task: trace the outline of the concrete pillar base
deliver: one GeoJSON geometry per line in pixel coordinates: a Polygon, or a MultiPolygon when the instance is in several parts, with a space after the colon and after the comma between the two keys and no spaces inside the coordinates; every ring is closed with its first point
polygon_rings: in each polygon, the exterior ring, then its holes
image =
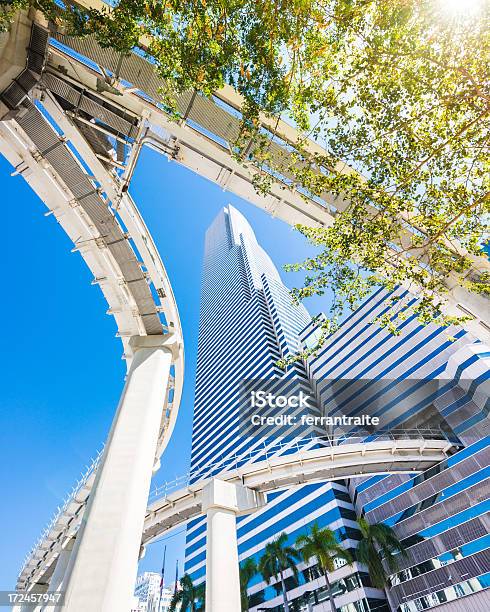
{"type": "Polygon", "coordinates": [[[207,514],[206,577],[206,609],[215,612],[241,612],[241,604],[236,523],[236,515],[255,512],[266,504],[265,495],[239,485],[232,484],[218,479],[213,479],[204,487],[202,508],[207,514]]]}
{"type": "Polygon", "coordinates": [[[134,355],[119,405],[78,534],[66,573],[65,606],[55,608],[63,612],[124,612],[130,609],[141,543],[141,538],[162,414],[167,392],[172,355],[165,336],[132,337],[130,343],[134,355]]]}

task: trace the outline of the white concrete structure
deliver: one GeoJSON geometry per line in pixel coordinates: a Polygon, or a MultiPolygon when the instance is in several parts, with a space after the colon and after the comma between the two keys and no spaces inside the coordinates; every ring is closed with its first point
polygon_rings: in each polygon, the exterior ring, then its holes
{"type": "Polygon", "coordinates": [[[235,484],[216,478],[206,484],[202,491],[202,510],[207,516],[206,601],[206,609],[215,612],[241,612],[241,603],[236,524],[236,516],[258,510],[266,504],[265,495],[254,491],[239,484],[235,484]]]}
{"type": "MultiPolygon", "coordinates": [[[[349,476],[388,473],[410,473],[422,471],[445,459],[453,446],[445,439],[434,439],[434,434],[428,431],[426,438],[415,433],[412,439],[389,439],[366,443],[332,445],[331,441],[326,441],[324,447],[311,450],[299,450],[295,453],[271,456],[268,460],[254,462],[252,456],[247,464],[229,462],[221,466],[209,466],[210,470],[219,467],[221,480],[234,485],[241,485],[256,495],[298,484],[345,478],[349,476]]],[[[155,499],[147,508],[141,543],[144,547],[170,530],[203,513],[204,488],[213,480],[203,476],[201,480],[194,482],[192,473],[185,478],[188,484],[184,486],[184,478],[155,492],[155,499]]],[[[54,570],[60,551],[54,544],[76,535],[90,494],[84,494],[84,501],[74,500],[58,518],[44,539],[39,542],[22,571],[18,585],[44,583],[54,570]]],[[[261,503],[259,495],[253,502],[240,501],[238,512],[242,512],[248,506],[252,510],[261,503]]],[[[263,449],[258,449],[257,457],[263,456],[263,449]]],[[[204,501],[209,509],[213,508],[209,501],[204,501]]],[[[233,550],[227,554],[233,555],[233,550]]]]}
{"type": "Polygon", "coordinates": [[[49,581],[48,591],[62,591],[64,586],[63,584],[66,570],[68,566],[75,542],[75,538],[71,537],[66,542],[66,543],[61,550],[52,575],[49,581]]]}
{"type": "MultiPolygon", "coordinates": [[[[117,602],[128,609],[139,554],[142,528],[152,472],[159,464],[159,457],[171,434],[177,414],[183,381],[183,351],[180,323],[170,284],[157,250],[141,217],[129,195],[120,192],[119,177],[110,172],[110,165],[104,166],[85,140],[74,127],[54,98],[46,100],[46,104],[37,106],[24,94],[39,78],[45,66],[48,32],[42,22],[32,27],[32,23],[23,13],[11,35],[0,36],[1,65],[10,62],[22,70],[14,75],[11,69],[2,71],[2,120],[0,124],[0,151],[13,165],[15,174],[22,175],[46,204],[49,210],[74,243],[74,251],[79,252],[94,274],[94,283],[100,286],[109,305],[108,313],[114,316],[129,370],[128,379],[97,476],[90,475],[93,494],[63,581],[69,602],[63,610],[113,610],[117,602]],[[8,97],[12,113],[6,116],[4,102],[8,97]]],[[[63,541],[51,542],[59,553],[63,548],[63,541]]],[[[59,581],[64,560],[54,578],[59,581]]],[[[35,588],[34,582],[21,588],[35,588]]]]}
{"type": "Polygon", "coordinates": [[[136,576],[146,504],[154,461],[161,415],[161,408],[165,400],[172,356],[168,340],[163,336],[134,337],[130,344],[134,355],[118,410],[115,417],[101,464],[98,469],[93,491],[88,502],[65,577],[66,589],[64,609],[76,612],[85,612],[90,609],[106,611],[127,609],[132,595],[132,589],[136,576]]]}
{"type": "Polygon", "coordinates": [[[168,587],[164,587],[161,592],[160,596],[158,612],[169,612],[170,606],[174,591],[168,587]]]}
{"type": "Polygon", "coordinates": [[[145,572],[138,576],[135,587],[134,592],[137,602],[132,606],[137,612],[168,612],[173,593],[173,591],[165,586],[161,587],[162,576],[155,572],[145,572]]]}
{"type": "MultiPolygon", "coordinates": [[[[130,607],[130,586],[135,575],[148,489],[152,472],[172,432],[179,404],[183,378],[183,351],[180,324],[171,286],[153,241],[127,190],[141,146],[145,143],[290,223],[330,224],[333,218],[330,205],[341,211],[347,203],[326,193],[322,204],[276,182],[269,196],[258,195],[253,186],[254,163],[244,166],[231,156],[228,144],[236,131],[241,101],[230,87],[218,92],[216,101],[186,93],[179,101],[187,121],[175,124],[159,105],[159,82],[150,62],[135,54],[123,57],[99,46],[92,38],[72,39],[60,32],[49,32],[39,15],[22,13],[9,34],[0,36],[0,151],[13,166],[13,175],[21,175],[37,193],[89,266],[109,305],[108,313],[114,316],[129,370],[128,380],[82,521],[80,513],[87,499],[74,503],[76,515],[69,514],[68,532],[79,534],[64,579],[67,590],[66,612],[109,611],[130,607]],[[120,96],[101,88],[106,74],[97,63],[135,86],[127,90],[116,78],[120,96]],[[193,117],[201,117],[206,125],[197,128],[193,117]]],[[[19,588],[40,588],[38,580],[52,568],[65,542],[55,524],[22,570],[19,588]]],[[[457,277],[447,278],[451,311],[473,313],[475,318],[466,325],[479,337],[489,338],[487,303],[481,296],[470,295],[459,285],[457,277]]],[[[282,123],[278,135],[293,147],[298,134],[282,123]]],[[[365,448],[360,465],[385,470],[396,461],[381,460],[382,468],[365,462],[365,448]]],[[[488,268],[488,262],[476,259],[473,273],[488,268]]],[[[286,149],[275,143],[270,147],[273,155],[284,155],[286,149]]],[[[347,460],[346,474],[356,469],[347,460]]],[[[413,461],[418,452],[412,448],[408,455],[413,461]]],[[[335,473],[333,469],[319,470],[323,475],[335,473]]],[[[289,478],[296,479],[298,473],[290,469],[289,478]]],[[[430,461],[439,456],[439,448],[430,461]]]]}

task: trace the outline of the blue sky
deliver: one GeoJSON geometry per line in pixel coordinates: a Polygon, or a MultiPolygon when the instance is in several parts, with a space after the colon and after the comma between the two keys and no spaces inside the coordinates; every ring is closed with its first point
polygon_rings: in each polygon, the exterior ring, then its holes
{"type": "MultiPolygon", "coordinates": [[[[0,352],[0,489],[3,493],[0,508],[0,590],[13,588],[22,560],[66,494],[105,440],[122,388],[125,366],[114,322],[106,313],[107,306],[98,287],[90,285],[92,277],[79,254],[70,253],[73,245],[52,216],[45,217],[46,208],[20,176],[10,177],[10,165],[0,156],[0,194],[7,221],[3,237],[3,298],[0,303],[4,343],[0,352]]],[[[278,266],[300,260],[312,252],[303,237],[286,225],[146,148],[141,157],[130,190],[152,234],[171,279],[183,324],[186,356],[185,387],[177,425],[171,442],[162,459],[162,467],[155,479],[156,483],[182,475],[188,468],[190,449],[202,255],[205,230],[221,208],[230,203],[242,211],[255,229],[259,241],[278,266]]],[[[164,545],[168,546],[166,579],[172,581],[177,558],[183,561],[184,532],[180,532],[148,547],[147,554],[140,564],[140,570],[160,571],[164,545]]],[[[313,314],[322,310],[328,298],[313,298],[306,305],[313,314]]],[[[286,283],[290,287],[300,284],[300,276],[281,272],[286,283]]]]}

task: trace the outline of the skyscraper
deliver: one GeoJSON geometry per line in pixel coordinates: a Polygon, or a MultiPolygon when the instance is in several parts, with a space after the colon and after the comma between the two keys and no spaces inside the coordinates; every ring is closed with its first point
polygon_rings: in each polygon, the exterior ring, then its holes
{"type": "MultiPolygon", "coordinates": [[[[323,414],[354,413],[362,409],[381,416],[385,427],[441,425],[441,416],[464,448],[441,464],[422,474],[379,476],[293,487],[268,496],[268,505],[259,513],[237,519],[239,558],[260,557],[267,542],[286,531],[289,545],[314,522],[331,528],[340,542],[354,554],[361,535],[355,518],[363,513],[370,522],[384,521],[393,526],[408,550],[408,557],[399,559],[400,571],[390,577],[387,590],[373,587],[366,568],[355,561],[350,565],[339,564],[330,576],[337,612],[413,612],[444,604],[440,612],[462,612],[470,605],[482,610],[489,608],[490,561],[489,556],[489,465],[490,453],[488,392],[483,385],[490,379],[489,350],[462,329],[420,325],[414,316],[406,316],[400,337],[370,323],[392,307],[384,290],[372,294],[304,365],[299,363],[285,373],[277,367],[278,359],[314,344],[319,328],[302,306],[294,306],[277,270],[256,239],[248,222],[231,206],[220,213],[206,233],[192,453],[192,470],[202,470],[199,476],[217,472],[235,455],[243,460],[261,460],[262,444],[273,452],[288,452],[274,444],[274,437],[290,434],[287,427],[277,427],[265,441],[246,436],[240,428],[240,381],[247,378],[302,380],[314,393],[323,414]]],[[[298,580],[286,571],[286,586],[293,611],[331,611],[325,580],[316,564],[298,564],[298,580]]],[[[190,521],[187,532],[185,569],[197,583],[205,579],[205,518],[190,521]]],[[[282,612],[282,599],[275,588],[256,576],[249,585],[250,612],[262,609],[282,612]]],[[[397,290],[396,309],[407,309],[417,298],[403,290],[397,290]]]]}
{"type": "MultiPolygon", "coordinates": [[[[260,460],[262,451],[284,452],[284,448],[275,451],[275,439],[288,434],[288,427],[276,427],[266,442],[243,435],[239,424],[240,382],[245,379],[291,379],[308,382],[305,367],[301,364],[294,365],[286,374],[276,365],[279,359],[296,352],[300,347],[300,332],[312,321],[304,307],[293,305],[289,294],[269,256],[259,245],[249,224],[237,210],[230,206],[220,212],[206,233],[203,272],[191,466],[193,471],[200,470],[202,474],[219,470],[219,464],[232,456],[247,459],[250,452],[255,453],[252,460],[260,460]]],[[[313,521],[332,528],[346,547],[351,547],[358,534],[354,509],[345,481],[295,487],[269,495],[267,507],[256,514],[238,519],[237,524],[240,560],[251,556],[259,558],[267,542],[282,532],[287,532],[290,543],[313,521]]],[[[205,518],[190,521],[187,532],[185,569],[197,583],[205,579],[205,518]]],[[[346,593],[340,598],[348,604],[361,596],[372,601],[383,598],[382,592],[365,586],[355,566],[339,568],[337,579],[346,593]]],[[[282,600],[275,588],[265,584],[258,575],[250,584],[251,610],[257,609],[264,601],[272,611],[282,600]]],[[[292,599],[300,597],[310,583],[320,580],[317,568],[300,564],[301,578],[299,586],[287,572],[286,582],[292,599]]],[[[327,594],[321,593],[319,598],[325,600],[327,594]]]]}
{"type": "Polygon", "coordinates": [[[240,380],[250,378],[269,378],[283,375],[276,363],[281,357],[299,349],[299,332],[310,320],[304,307],[293,307],[287,290],[269,257],[259,245],[249,224],[237,210],[231,206],[221,211],[206,233],[201,299],[198,354],[191,461],[193,470],[235,453],[247,450],[245,440],[238,441],[238,384],[240,380]]]}
{"type": "MultiPolygon", "coordinates": [[[[395,427],[419,415],[443,417],[463,446],[462,450],[422,474],[384,475],[350,479],[349,490],[358,514],[363,514],[370,523],[383,522],[393,527],[406,549],[406,557],[398,556],[399,571],[390,576],[386,591],[391,608],[400,612],[416,612],[438,606],[439,612],[460,612],[490,609],[490,423],[489,415],[490,349],[459,327],[447,328],[421,324],[409,312],[398,337],[369,322],[383,314],[395,314],[385,291],[379,290],[364,302],[327,341],[320,351],[308,360],[308,374],[319,393],[323,413],[333,415],[340,409],[350,414],[368,404],[375,414],[384,415],[388,426],[395,427]],[[327,381],[336,381],[334,402],[327,381]],[[427,390],[421,399],[420,388],[427,390]]],[[[396,309],[407,310],[416,297],[398,288],[396,309]]],[[[303,343],[314,345],[317,328],[313,322],[302,333],[303,343]]]]}
{"type": "Polygon", "coordinates": [[[168,588],[162,587],[161,582],[162,579],[160,574],[153,572],[144,572],[137,577],[134,594],[136,602],[133,608],[134,612],[167,612],[170,606],[170,602],[172,598],[172,591],[168,588]]]}

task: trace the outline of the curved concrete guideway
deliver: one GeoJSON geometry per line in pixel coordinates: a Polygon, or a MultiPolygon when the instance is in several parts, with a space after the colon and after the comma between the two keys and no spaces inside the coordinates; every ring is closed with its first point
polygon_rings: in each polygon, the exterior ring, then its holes
{"type": "MultiPolygon", "coordinates": [[[[47,58],[49,38],[46,28],[35,23],[22,12],[11,34],[0,34],[0,152],[13,166],[12,176],[21,176],[47,206],[46,216],[53,216],[74,244],[72,251],[80,254],[93,274],[93,284],[99,286],[108,304],[107,314],[113,315],[124,351],[123,356],[129,369],[133,357],[129,339],[134,336],[161,335],[171,336],[175,346],[171,382],[172,393],[162,413],[162,425],[157,456],[163,451],[163,436],[168,440],[176,418],[182,390],[184,364],[182,331],[177,307],[169,278],[150,233],[134,202],[109,164],[102,162],[94,147],[49,91],[39,89],[47,58]],[[5,112],[5,91],[19,83],[14,89],[22,91],[14,100],[18,106],[5,112]],[[21,77],[27,72],[32,90],[26,92],[21,77]]],[[[137,133],[139,125],[134,117],[131,126],[131,133],[137,133]]]]}
{"type": "MultiPolygon", "coordinates": [[[[13,166],[13,175],[20,175],[27,181],[74,243],[74,251],[79,252],[91,270],[108,303],[108,313],[114,316],[128,366],[127,379],[105,448],[93,480],[91,495],[83,510],[82,522],[63,579],[66,600],[65,611],[125,609],[131,599],[152,472],[159,467],[159,458],[171,435],[178,411],[183,381],[183,344],[180,322],[171,286],[154,243],[133,201],[122,187],[120,177],[101,162],[88,142],[74,126],[53,96],[36,101],[32,90],[40,81],[47,55],[48,31],[42,24],[33,24],[23,12],[10,33],[0,36],[0,68],[4,66],[11,36],[17,53],[11,53],[9,71],[0,71],[0,151],[13,166]],[[21,70],[17,75],[14,70],[17,61],[21,70]],[[2,86],[6,74],[8,81],[6,89],[2,86]]],[[[138,123],[121,119],[135,131],[138,123]]]]}
{"type": "MultiPolygon", "coordinates": [[[[232,484],[240,484],[251,490],[263,493],[302,484],[384,473],[411,473],[423,471],[446,458],[453,445],[446,440],[418,438],[412,439],[384,440],[362,443],[347,443],[336,446],[324,447],[282,455],[274,455],[266,460],[248,463],[236,469],[220,472],[219,479],[232,484]]],[[[146,545],[162,535],[165,531],[178,526],[183,522],[202,514],[202,491],[214,478],[210,477],[180,489],[152,502],[148,508],[143,534],[142,543],[146,545]]]]}
{"type": "MultiPolygon", "coordinates": [[[[335,214],[348,206],[349,202],[341,196],[335,197],[329,193],[323,193],[320,198],[313,198],[288,187],[293,177],[285,162],[291,154],[291,150],[300,138],[296,129],[284,122],[262,117],[263,128],[278,137],[269,145],[269,153],[282,171],[275,173],[276,180],[268,195],[258,194],[253,185],[255,170],[253,162],[244,164],[234,159],[230,152],[234,140],[239,132],[243,98],[231,87],[225,86],[211,99],[185,92],[177,101],[177,106],[185,119],[179,122],[172,121],[162,108],[159,88],[165,84],[155,73],[148,61],[136,53],[123,58],[116,52],[100,47],[94,37],[76,38],[57,32],[53,39],[78,53],[71,54],[57,45],[51,46],[51,58],[48,68],[51,74],[61,77],[62,82],[51,86],[59,92],[66,87],[64,75],[95,92],[102,75],[94,67],[94,63],[120,75],[121,80],[131,83],[131,88],[115,83],[117,92],[99,91],[101,97],[117,103],[126,110],[147,119],[147,129],[142,136],[141,143],[149,145],[181,164],[292,225],[297,224],[328,226],[332,224],[335,214]]],[[[446,280],[447,290],[447,310],[449,314],[475,316],[463,325],[483,341],[490,341],[490,322],[488,318],[488,298],[468,291],[464,285],[464,278],[453,272],[446,280]]],[[[470,256],[475,264],[464,276],[479,274],[490,269],[490,263],[483,257],[470,256]]],[[[407,238],[411,232],[417,233],[409,217],[402,217],[408,233],[400,238],[404,246],[409,247],[407,238]]],[[[306,146],[311,153],[324,154],[322,147],[313,141],[307,141],[306,146]]],[[[83,6],[103,6],[103,0],[76,0],[83,6]]],[[[343,172],[350,173],[354,170],[339,159],[338,168],[343,172]]],[[[447,247],[466,254],[463,246],[453,242],[447,247]]],[[[143,39],[140,46],[146,47],[143,39]]]]}
{"type": "MultiPolygon", "coordinates": [[[[209,555],[206,580],[215,586],[208,591],[213,598],[212,610],[218,612],[216,600],[227,600],[230,594],[220,590],[219,584],[228,590],[234,579],[233,572],[228,576],[232,564],[228,563],[225,570],[221,567],[223,550],[230,560],[235,558],[236,532],[232,535],[230,513],[234,515],[255,511],[265,503],[264,493],[296,485],[370,474],[420,472],[445,459],[454,447],[445,439],[429,439],[420,437],[411,439],[394,439],[352,444],[348,443],[305,450],[283,455],[275,455],[265,460],[249,462],[240,467],[220,472],[218,477],[210,477],[173,491],[151,502],[147,509],[141,541],[142,549],[163,534],[204,513],[208,515],[208,527],[210,531],[210,545],[214,552],[218,547],[221,553],[209,555]],[[224,502],[217,491],[219,503],[210,493],[225,485],[231,487],[224,495],[226,499],[235,496],[236,502],[224,502]],[[217,583],[212,582],[212,576],[223,576],[223,571],[228,578],[217,583]],[[226,539],[215,534],[228,533],[226,539]]],[[[68,542],[77,535],[84,507],[90,497],[89,485],[78,493],[34,552],[19,578],[19,588],[31,588],[36,584],[48,582],[56,567],[58,558],[68,542]]],[[[256,459],[263,455],[263,450],[259,449],[256,459]]]]}

